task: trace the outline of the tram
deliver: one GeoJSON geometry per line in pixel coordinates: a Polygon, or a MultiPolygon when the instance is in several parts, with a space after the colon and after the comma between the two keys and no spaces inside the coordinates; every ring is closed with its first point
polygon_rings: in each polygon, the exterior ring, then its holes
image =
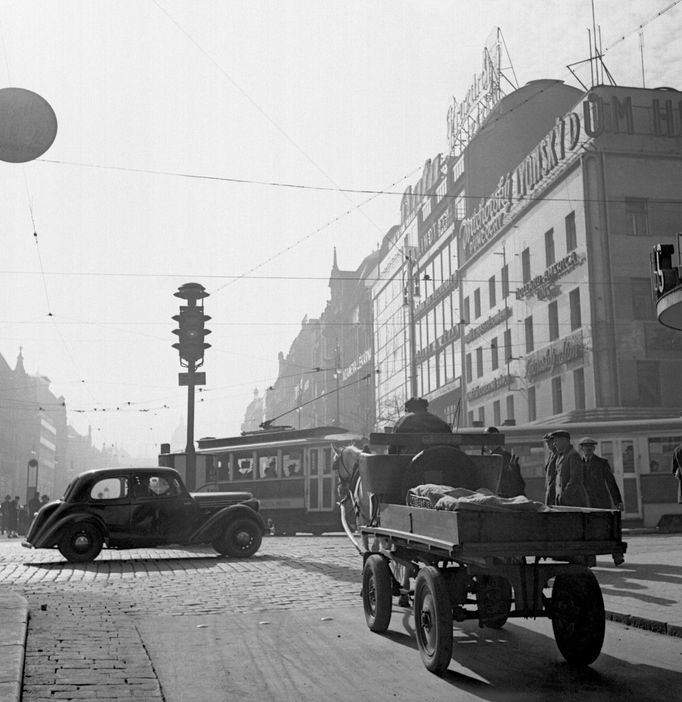
{"type": "MultiPolygon", "coordinates": [[[[196,491],[248,491],[260,500],[260,512],[275,534],[282,535],[300,532],[316,534],[343,530],[336,502],[336,477],[332,470],[332,444],[345,445],[362,438],[336,426],[323,426],[297,430],[286,427],[246,433],[234,437],[220,438],[207,437],[199,439],[196,454],[196,491]]],[[[159,458],[160,465],[170,465],[183,473],[185,465],[185,453],[172,454],[163,450],[159,458]]]]}
{"type": "Polygon", "coordinates": [[[506,438],[506,448],[515,453],[519,458],[528,496],[542,501],[544,488],[544,467],[547,456],[542,438],[545,433],[559,429],[569,430],[573,445],[577,449],[581,437],[590,436],[598,442],[596,453],[609,461],[624,499],[623,521],[646,527],[656,527],[663,516],[682,514],[682,506],[677,501],[677,482],[671,472],[672,451],[682,440],[682,417],[660,419],[582,422],[555,424],[541,423],[518,426],[504,426],[502,430],[506,438]]]}

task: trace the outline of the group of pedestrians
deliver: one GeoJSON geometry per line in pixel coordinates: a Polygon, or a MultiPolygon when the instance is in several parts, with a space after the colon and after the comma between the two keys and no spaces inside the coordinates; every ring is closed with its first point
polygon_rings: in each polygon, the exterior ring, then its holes
{"type": "Polygon", "coordinates": [[[41,497],[37,490],[26,506],[20,503],[20,496],[15,496],[13,500],[11,495],[6,495],[4,501],[0,503],[0,535],[5,535],[9,538],[16,538],[21,534],[25,534],[33,516],[41,507],[41,506],[49,502],[49,498],[46,494],[41,497]]]}
{"type": "Polygon", "coordinates": [[[549,450],[549,456],[545,465],[545,504],[552,505],[587,507],[623,510],[623,501],[609,462],[595,453],[597,441],[589,436],[579,440],[580,453],[572,446],[570,432],[563,430],[547,433],[543,438],[549,450]]]}

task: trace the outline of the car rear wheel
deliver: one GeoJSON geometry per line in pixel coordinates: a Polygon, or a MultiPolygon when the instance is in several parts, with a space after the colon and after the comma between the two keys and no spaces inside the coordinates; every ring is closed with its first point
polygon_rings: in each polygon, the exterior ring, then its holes
{"type": "Polygon", "coordinates": [[[83,522],[68,526],[63,533],[58,543],[58,548],[62,555],[70,562],[85,562],[94,560],[101,551],[103,543],[103,538],[101,532],[97,526],[89,522],[83,522]]]}
{"type": "Polygon", "coordinates": [[[241,518],[230,522],[224,530],[222,534],[212,541],[213,548],[220,554],[238,558],[247,558],[255,554],[260,547],[262,540],[262,531],[259,524],[255,520],[247,518],[241,518]]]}

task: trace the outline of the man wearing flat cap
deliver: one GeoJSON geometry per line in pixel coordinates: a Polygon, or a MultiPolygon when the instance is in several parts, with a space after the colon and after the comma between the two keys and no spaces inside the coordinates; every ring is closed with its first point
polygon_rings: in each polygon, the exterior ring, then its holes
{"type": "Polygon", "coordinates": [[[605,509],[614,509],[622,510],[623,504],[621,494],[608,461],[595,453],[597,441],[590,437],[583,437],[579,442],[579,447],[583,455],[584,475],[584,481],[590,502],[590,507],[605,509]]]}
{"type": "Polygon", "coordinates": [[[564,506],[590,507],[588,496],[584,486],[583,477],[583,468],[582,459],[571,443],[570,432],[563,430],[559,430],[552,433],[557,454],[556,467],[556,504],[564,506]]]}

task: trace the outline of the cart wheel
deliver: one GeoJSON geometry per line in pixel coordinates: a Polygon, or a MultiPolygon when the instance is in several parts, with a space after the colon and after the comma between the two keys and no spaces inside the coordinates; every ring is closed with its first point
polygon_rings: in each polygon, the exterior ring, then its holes
{"type": "Polygon", "coordinates": [[[602,594],[597,579],[590,570],[576,573],[561,573],[555,577],[552,593],[550,614],[556,643],[560,651],[569,664],[577,666],[588,666],[600,655],[605,633],[605,615],[602,594]]]}
{"type": "Polygon", "coordinates": [[[423,663],[429,671],[440,675],[448,668],[452,654],[453,640],[453,627],[452,608],[445,579],[438,569],[430,566],[421,569],[416,578],[414,600],[414,614],[417,643],[423,663]]]}
{"type": "Polygon", "coordinates": [[[495,629],[499,629],[504,626],[511,610],[512,596],[512,586],[506,578],[499,576],[476,575],[476,596],[480,625],[495,629]]]}
{"type": "Polygon", "coordinates": [[[392,582],[389,567],[384,557],[378,554],[372,554],[366,560],[363,569],[363,577],[362,594],[364,611],[367,624],[370,630],[376,633],[382,633],[386,631],[390,621],[392,610],[392,582]]]}

